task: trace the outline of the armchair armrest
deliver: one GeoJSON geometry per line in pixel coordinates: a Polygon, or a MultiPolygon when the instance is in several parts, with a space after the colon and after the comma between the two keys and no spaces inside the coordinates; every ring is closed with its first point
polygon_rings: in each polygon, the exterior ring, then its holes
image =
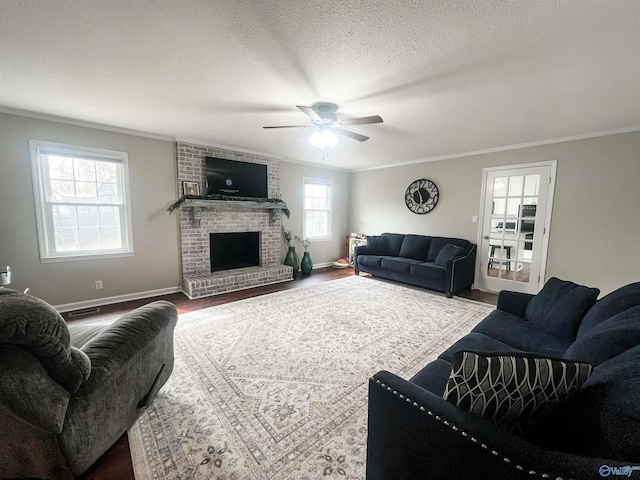
{"type": "Polygon", "coordinates": [[[463,479],[486,480],[499,478],[520,479],[543,478],[601,479],[599,468],[603,465],[621,465],[619,461],[583,457],[545,449],[514,435],[477,415],[461,409],[426,390],[391,373],[383,371],[377,373],[369,382],[369,421],[367,459],[367,480],[388,480],[400,478],[404,480],[431,478],[438,479],[463,479]]]}
{"type": "Polygon", "coordinates": [[[174,358],[173,349],[173,333],[177,320],[177,313],[174,305],[165,301],[158,301],[138,308],[122,317],[84,345],[82,349],[91,360],[91,373],[89,378],[71,398],[60,443],[72,471],[77,475],[83,472],[93,463],[127,430],[169,377],[173,369],[174,358]],[[100,430],[100,436],[85,442],[86,433],[100,430]]]}
{"type": "Polygon", "coordinates": [[[519,317],[524,318],[525,316],[526,309],[529,303],[534,297],[535,295],[505,290],[500,292],[499,293],[497,303],[497,309],[510,313],[519,317]]]}
{"type": "Polygon", "coordinates": [[[94,379],[96,375],[109,374],[141,351],[147,345],[168,329],[170,329],[170,338],[173,339],[173,330],[177,321],[177,313],[174,305],[165,301],[157,301],[138,308],[124,315],[87,343],[81,348],[91,361],[91,375],[89,381],[94,379]]]}

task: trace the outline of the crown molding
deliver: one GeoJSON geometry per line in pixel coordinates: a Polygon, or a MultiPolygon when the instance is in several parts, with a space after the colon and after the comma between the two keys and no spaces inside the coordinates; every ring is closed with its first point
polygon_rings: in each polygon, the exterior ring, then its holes
{"type": "Polygon", "coordinates": [[[113,126],[65,117],[49,114],[37,112],[16,109],[0,106],[0,113],[48,121],[82,127],[105,131],[165,141],[173,142],[173,137],[142,131],[113,126]]]}
{"type": "Polygon", "coordinates": [[[636,126],[628,127],[618,129],[561,137],[554,139],[545,140],[492,148],[435,157],[428,157],[421,159],[379,166],[350,170],[353,172],[357,172],[374,170],[391,168],[430,162],[460,158],[478,155],[488,154],[520,149],[561,143],[592,138],[640,131],[640,125],[636,126]]]}

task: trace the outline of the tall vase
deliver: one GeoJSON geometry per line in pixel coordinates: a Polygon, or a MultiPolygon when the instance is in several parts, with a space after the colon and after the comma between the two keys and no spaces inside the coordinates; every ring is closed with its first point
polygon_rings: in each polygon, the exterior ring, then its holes
{"type": "Polygon", "coordinates": [[[304,275],[310,275],[313,267],[313,263],[308,251],[305,251],[302,258],[301,263],[301,269],[304,275]]]}
{"type": "Polygon", "coordinates": [[[299,267],[299,260],[294,246],[289,246],[289,248],[285,258],[284,264],[293,267],[293,277],[294,279],[297,275],[299,267]]]}

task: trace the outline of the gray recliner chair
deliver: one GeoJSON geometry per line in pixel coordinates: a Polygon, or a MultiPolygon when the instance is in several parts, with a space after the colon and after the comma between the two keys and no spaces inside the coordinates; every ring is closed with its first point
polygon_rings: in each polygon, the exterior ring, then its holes
{"type": "Polygon", "coordinates": [[[173,333],[177,320],[177,313],[173,304],[165,301],[156,301],[128,313],[109,326],[68,326],[55,309],[40,299],[9,289],[0,289],[0,478],[18,478],[67,479],[84,473],[133,423],[168,379],[173,369],[173,333]]]}

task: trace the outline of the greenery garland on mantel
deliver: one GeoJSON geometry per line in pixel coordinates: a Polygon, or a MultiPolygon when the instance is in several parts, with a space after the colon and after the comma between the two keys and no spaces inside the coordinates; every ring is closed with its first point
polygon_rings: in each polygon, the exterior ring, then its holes
{"type": "MultiPolygon", "coordinates": [[[[182,205],[187,200],[202,200],[225,201],[243,201],[257,203],[284,203],[281,199],[271,198],[236,197],[221,195],[185,195],[183,196],[167,208],[167,210],[170,214],[182,205]]],[[[286,207],[281,209],[284,214],[289,218],[290,214],[290,210],[286,207]]]]}

